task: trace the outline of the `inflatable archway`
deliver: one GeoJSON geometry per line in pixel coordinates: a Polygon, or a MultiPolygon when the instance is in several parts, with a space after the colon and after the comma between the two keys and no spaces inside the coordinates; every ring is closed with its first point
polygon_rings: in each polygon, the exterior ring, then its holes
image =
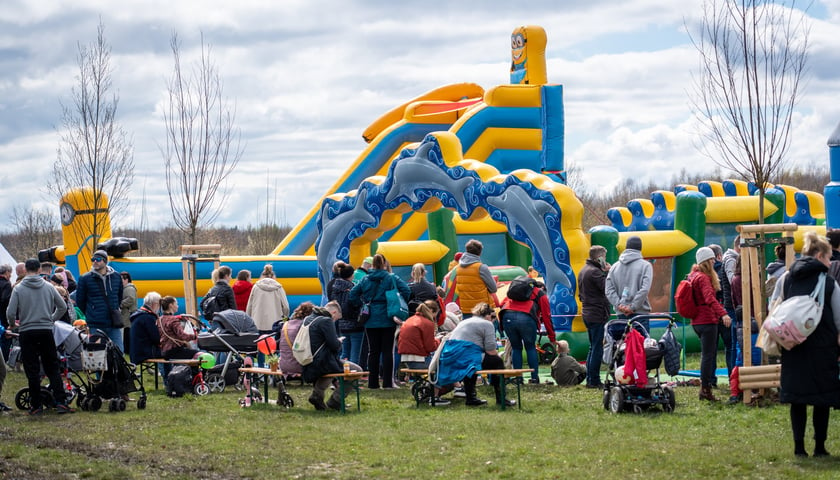
{"type": "Polygon", "coordinates": [[[337,260],[356,261],[370,251],[370,243],[398,224],[403,214],[411,211],[432,212],[442,208],[451,209],[467,220],[480,220],[487,217],[504,224],[513,239],[531,248],[534,266],[545,279],[551,305],[554,324],[560,329],[569,330],[577,309],[575,298],[575,273],[583,265],[589,244],[581,227],[582,205],[571,189],[531,170],[516,170],[505,176],[488,164],[463,159],[460,141],[454,134],[447,132],[430,133],[416,148],[405,148],[390,167],[386,177],[369,177],[355,191],[329,196],[324,200],[317,220],[318,236],[315,246],[321,284],[325,285],[332,264],[337,260]]]}

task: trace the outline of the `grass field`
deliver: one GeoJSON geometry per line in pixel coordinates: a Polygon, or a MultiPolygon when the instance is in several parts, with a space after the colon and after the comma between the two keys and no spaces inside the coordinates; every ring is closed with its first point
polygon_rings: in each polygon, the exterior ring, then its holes
{"type": "MultiPolygon", "coordinates": [[[[545,479],[634,478],[656,479],[685,478],[793,478],[828,479],[840,476],[840,459],[796,459],[792,453],[787,406],[759,408],[699,402],[697,387],[676,387],[677,407],[673,414],[651,411],[640,414],[611,414],[603,409],[601,392],[578,387],[562,389],[551,385],[523,385],[522,410],[515,408],[502,412],[493,405],[491,387],[479,387],[479,395],[491,401],[487,407],[469,408],[456,399],[450,407],[415,408],[409,389],[362,391],[362,413],[316,412],[306,401],[311,389],[294,384],[288,387],[297,404],[290,410],[262,404],[244,410],[237,405],[242,394],[229,387],[224,393],[202,397],[168,398],[161,391],[150,391],[147,410],[138,410],[133,402],[124,413],[108,413],[106,409],[60,416],[53,412],[31,419],[21,410],[0,415],[0,478],[128,478],[295,478],[318,479],[405,478],[545,479]]],[[[22,373],[10,372],[1,398],[11,405],[15,392],[26,383],[22,373]]],[[[840,415],[832,416],[827,449],[840,455],[840,415]]],[[[813,449],[809,425],[807,449],[813,449]]]]}

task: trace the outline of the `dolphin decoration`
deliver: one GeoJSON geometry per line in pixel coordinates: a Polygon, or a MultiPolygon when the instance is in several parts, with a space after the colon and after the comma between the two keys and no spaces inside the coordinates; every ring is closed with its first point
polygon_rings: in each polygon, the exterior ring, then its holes
{"type": "Polygon", "coordinates": [[[476,180],[470,176],[454,179],[447,174],[445,165],[438,166],[428,157],[436,142],[424,142],[415,151],[407,151],[411,155],[395,159],[391,172],[392,182],[391,187],[385,197],[385,203],[389,204],[399,197],[406,197],[413,205],[419,201],[415,191],[439,190],[449,193],[461,211],[467,210],[467,204],[464,193],[476,180]]]}

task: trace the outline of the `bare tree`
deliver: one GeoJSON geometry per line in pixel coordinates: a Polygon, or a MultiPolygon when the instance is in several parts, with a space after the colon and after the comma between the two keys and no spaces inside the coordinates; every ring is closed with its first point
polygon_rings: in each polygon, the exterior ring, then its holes
{"type": "Polygon", "coordinates": [[[7,240],[3,242],[14,258],[21,259],[35,257],[38,251],[59,244],[61,240],[61,232],[58,228],[56,217],[50,210],[14,205],[8,221],[13,229],[7,240]]]}
{"type": "Polygon", "coordinates": [[[188,235],[191,243],[196,243],[196,233],[199,228],[210,224],[218,217],[227,196],[226,181],[235,168],[242,154],[239,130],[234,128],[235,107],[231,108],[223,97],[223,84],[217,68],[211,59],[211,48],[205,45],[202,35],[200,58],[191,71],[185,73],[182,69],[180,54],[181,49],[177,34],[173,34],[170,44],[174,60],[174,71],[168,85],[168,100],[164,113],[167,141],[161,149],[165,161],[166,181],[170,204],[175,225],[188,235]]]}
{"type": "MultiPolygon", "coordinates": [[[[79,83],[71,91],[72,102],[68,105],[62,104],[60,142],[51,177],[47,183],[47,192],[60,198],[70,190],[85,188],[85,201],[94,212],[104,209],[106,196],[112,216],[117,218],[128,209],[130,188],[133,182],[134,172],[133,145],[132,140],[116,120],[119,97],[112,90],[111,48],[104,37],[105,26],[99,22],[96,40],[88,46],[78,45],[77,61],[79,69],[76,79],[79,83]]],[[[94,214],[91,234],[98,240],[107,227],[103,223],[104,216],[94,214]]]]}
{"type": "Polygon", "coordinates": [[[806,71],[808,43],[810,28],[803,11],[796,9],[796,0],[771,2],[760,0],[705,0],[700,32],[689,35],[700,56],[700,69],[694,80],[693,111],[703,127],[704,141],[700,149],[715,163],[754,183],[759,189],[759,221],[763,222],[764,215],[763,200],[766,186],[780,173],[789,147],[792,116],[799,96],[803,75],[806,71]]]}

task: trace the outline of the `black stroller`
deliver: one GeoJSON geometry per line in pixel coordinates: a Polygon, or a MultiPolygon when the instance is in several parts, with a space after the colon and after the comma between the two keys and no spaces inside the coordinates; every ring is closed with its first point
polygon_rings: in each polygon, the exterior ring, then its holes
{"type": "Polygon", "coordinates": [[[605,324],[604,361],[607,365],[607,374],[604,382],[603,403],[604,409],[617,413],[624,411],[639,413],[654,405],[661,405],[665,412],[672,413],[676,404],[675,393],[671,387],[661,385],[659,369],[663,358],[663,353],[658,342],[654,341],[639,321],[648,318],[669,319],[668,331],[674,326],[673,318],[666,314],[638,315],[630,320],[621,319],[613,320],[605,324]],[[644,370],[647,377],[641,386],[637,384],[631,372],[624,372],[625,358],[625,350],[631,329],[635,329],[644,339],[645,366],[644,370]]]}
{"type": "Polygon", "coordinates": [[[141,410],[146,408],[147,397],[139,375],[134,365],[125,360],[124,354],[108,337],[104,332],[98,330],[85,337],[85,333],[78,333],[83,342],[81,369],[76,377],[80,383],[77,404],[83,411],[99,411],[104,401],[108,401],[108,411],[113,412],[125,411],[126,407],[126,401],[124,397],[133,392],[141,392],[137,402],[137,408],[141,410]]]}
{"type": "Polygon", "coordinates": [[[260,335],[251,317],[242,311],[234,310],[226,310],[215,313],[209,330],[203,331],[198,335],[197,342],[199,349],[210,352],[227,354],[224,363],[218,364],[208,371],[205,380],[212,393],[221,393],[229,385],[236,385],[239,380],[239,369],[243,363],[243,354],[256,353],[256,341],[260,335]]]}

